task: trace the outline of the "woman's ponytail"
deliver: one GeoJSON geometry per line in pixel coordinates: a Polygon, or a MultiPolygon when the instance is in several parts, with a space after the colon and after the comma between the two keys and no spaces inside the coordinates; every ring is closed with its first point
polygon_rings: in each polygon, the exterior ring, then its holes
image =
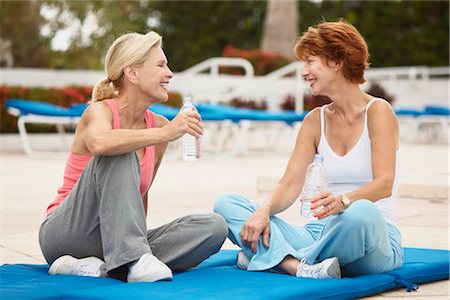
{"type": "Polygon", "coordinates": [[[99,101],[106,99],[109,99],[115,96],[115,92],[113,82],[108,78],[98,82],[94,87],[92,93],[91,100],[92,102],[99,101]]]}

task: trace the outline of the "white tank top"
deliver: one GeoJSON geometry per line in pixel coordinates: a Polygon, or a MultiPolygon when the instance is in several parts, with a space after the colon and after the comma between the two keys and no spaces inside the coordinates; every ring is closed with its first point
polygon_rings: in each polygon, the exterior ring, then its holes
{"type": "MultiPolygon", "coordinates": [[[[386,100],[373,98],[366,106],[363,131],[359,139],[352,149],[346,154],[342,156],[337,155],[330,147],[327,140],[324,129],[324,107],[322,106],[320,111],[321,131],[320,140],[317,151],[324,159],[324,164],[327,174],[327,181],[330,192],[337,195],[350,192],[369,183],[372,179],[371,140],[370,140],[367,122],[367,112],[371,104],[376,100],[383,101],[386,100]]],[[[391,197],[380,199],[374,203],[379,209],[387,222],[395,224],[397,219],[397,206],[396,202],[398,186],[399,156],[399,152],[397,149],[396,154],[396,173],[391,197]]]]}

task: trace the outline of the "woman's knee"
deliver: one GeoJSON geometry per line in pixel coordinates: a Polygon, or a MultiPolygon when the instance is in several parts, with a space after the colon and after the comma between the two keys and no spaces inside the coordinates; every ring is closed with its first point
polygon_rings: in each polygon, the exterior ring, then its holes
{"type": "Polygon", "coordinates": [[[135,171],[140,169],[139,159],[134,151],[131,152],[123,153],[124,154],[107,156],[106,155],[94,156],[93,162],[96,167],[97,168],[111,170],[116,170],[121,174],[128,172],[131,170],[135,171]]]}
{"type": "Polygon", "coordinates": [[[241,196],[233,194],[224,194],[217,199],[214,206],[214,212],[221,215],[225,217],[226,216],[235,209],[240,206],[239,203],[247,200],[241,196]]]}
{"type": "Polygon", "coordinates": [[[374,203],[368,200],[358,200],[351,205],[345,212],[342,216],[345,220],[344,223],[350,226],[364,227],[368,227],[372,228],[378,226],[383,219],[381,213],[374,203]]]}
{"type": "Polygon", "coordinates": [[[223,243],[228,235],[228,228],[227,224],[225,220],[221,215],[214,213],[210,215],[210,224],[209,228],[211,233],[211,237],[215,240],[220,241],[220,243],[223,243]]]}

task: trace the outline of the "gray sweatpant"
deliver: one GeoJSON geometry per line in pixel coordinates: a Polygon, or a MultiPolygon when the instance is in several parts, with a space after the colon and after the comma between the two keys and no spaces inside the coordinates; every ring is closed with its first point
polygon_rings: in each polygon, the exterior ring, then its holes
{"type": "Polygon", "coordinates": [[[220,249],[228,233],[227,225],[222,217],[216,214],[191,215],[180,218],[158,228],[147,231],[145,214],[139,189],[140,179],[140,166],[138,156],[133,152],[115,156],[95,156],[90,161],[70,194],[42,224],[39,233],[39,240],[42,251],[49,265],[62,255],[69,255],[79,258],[95,256],[105,261],[104,271],[110,272],[137,260],[145,253],[152,253],[174,271],[182,271],[194,267],[220,249]]]}

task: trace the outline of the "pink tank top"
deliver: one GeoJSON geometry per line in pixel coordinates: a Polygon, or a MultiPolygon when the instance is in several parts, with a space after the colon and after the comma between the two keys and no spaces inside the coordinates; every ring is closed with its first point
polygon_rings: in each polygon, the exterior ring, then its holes
{"type": "MultiPolygon", "coordinates": [[[[69,194],[80,177],[86,166],[93,156],[92,154],[87,154],[81,155],[70,152],[67,159],[64,174],[63,185],[58,189],[56,199],[47,207],[47,215],[51,214],[56,208],[69,194]]],[[[140,163],[141,174],[140,179],[140,192],[143,197],[148,190],[152,181],[154,169],[154,146],[147,146],[144,152],[144,156],[140,163]]],[[[114,99],[102,100],[105,101],[113,113],[113,129],[120,129],[120,119],[117,104],[114,99]]],[[[145,121],[148,128],[154,128],[154,115],[147,109],[145,116],[145,121]]]]}

